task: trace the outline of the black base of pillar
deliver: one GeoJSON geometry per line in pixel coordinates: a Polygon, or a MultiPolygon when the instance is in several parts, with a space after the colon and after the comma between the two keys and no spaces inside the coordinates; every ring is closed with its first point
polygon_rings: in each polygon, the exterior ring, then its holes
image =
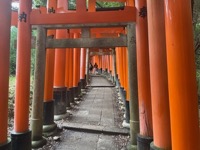
{"type": "Polygon", "coordinates": [[[129,105],[129,101],[125,101],[125,113],[126,119],[125,117],[126,123],[130,123],[130,112],[129,105]]]}
{"type": "Polygon", "coordinates": [[[86,87],[86,79],[82,79],[80,80],[81,84],[81,89],[85,89],[86,87]]]}
{"type": "Polygon", "coordinates": [[[77,87],[73,87],[74,89],[74,97],[77,98],[78,96],[78,85],[77,87]]]}
{"type": "Polygon", "coordinates": [[[43,107],[43,135],[46,137],[50,136],[56,133],[57,131],[57,126],[54,122],[54,100],[50,100],[52,101],[44,102],[43,107]]]}
{"type": "Polygon", "coordinates": [[[66,112],[66,87],[60,87],[58,88],[54,88],[54,92],[53,96],[54,100],[54,115],[58,115],[65,114],[66,112]]]}
{"type": "Polygon", "coordinates": [[[11,140],[9,138],[6,143],[2,144],[0,144],[0,150],[11,150],[11,140]]]}
{"type": "Polygon", "coordinates": [[[70,103],[74,103],[74,88],[72,87],[73,88],[69,88],[70,93],[69,94],[70,103]]]}
{"type": "Polygon", "coordinates": [[[11,134],[12,146],[12,150],[31,150],[31,131],[28,131],[24,133],[18,133],[12,132],[11,134]]]}
{"type": "Polygon", "coordinates": [[[120,87],[119,90],[120,95],[124,105],[125,107],[125,103],[126,99],[125,97],[124,88],[122,87],[120,87]]]}
{"type": "Polygon", "coordinates": [[[155,146],[153,142],[151,142],[150,145],[150,150],[171,150],[173,148],[169,147],[171,148],[160,148],[155,146]]]}
{"type": "Polygon", "coordinates": [[[54,124],[54,100],[51,101],[45,102],[44,101],[43,108],[43,125],[49,125],[54,124]]]}
{"type": "Polygon", "coordinates": [[[70,108],[70,100],[69,96],[70,92],[69,90],[66,90],[66,107],[69,108],[70,108]]]}
{"type": "MultiPolygon", "coordinates": [[[[69,88],[68,91],[68,95],[69,101],[71,104],[72,100],[72,92],[69,88]]],[[[71,105],[70,106],[71,108],[71,105]]]]}
{"type": "Polygon", "coordinates": [[[153,140],[153,138],[151,137],[146,137],[139,134],[137,136],[137,145],[139,150],[150,150],[150,144],[153,140]]]}
{"type": "Polygon", "coordinates": [[[81,82],[79,82],[78,85],[78,96],[82,95],[81,94],[81,82]]]}

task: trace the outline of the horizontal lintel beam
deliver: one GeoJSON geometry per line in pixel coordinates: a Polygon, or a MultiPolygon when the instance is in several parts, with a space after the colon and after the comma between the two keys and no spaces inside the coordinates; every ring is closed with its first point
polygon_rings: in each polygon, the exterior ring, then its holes
{"type": "MultiPolygon", "coordinates": [[[[110,11],[90,12],[75,12],[63,13],[47,14],[43,14],[39,13],[36,11],[32,11],[30,17],[30,24],[33,25],[49,25],[68,24],[83,24],[102,23],[117,23],[121,22],[122,23],[135,22],[136,18],[136,11],[135,7],[130,7],[126,6],[124,10],[116,11],[110,11]]],[[[16,12],[13,12],[12,17],[12,25],[17,26],[18,16],[16,12]]]]}
{"type": "MultiPolygon", "coordinates": [[[[120,27],[125,27],[129,24],[128,23],[124,23],[119,22],[115,23],[98,23],[82,24],[72,24],[60,25],[62,24],[58,25],[60,24],[50,25],[43,25],[44,28],[49,29],[75,29],[79,28],[77,29],[84,28],[105,28],[120,27]]],[[[37,27],[35,26],[34,26],[32,27],[37,27]]]]}
{"type": "Polygon", "coordinates": [[[46,48],[102,48],[119,47],[126,47],[127,45],[127,37],[125,36],[121,36],[123,37],[115,38],[87,38],[69,39],[51,39],[47,38],[46,43],[46,48]]]}

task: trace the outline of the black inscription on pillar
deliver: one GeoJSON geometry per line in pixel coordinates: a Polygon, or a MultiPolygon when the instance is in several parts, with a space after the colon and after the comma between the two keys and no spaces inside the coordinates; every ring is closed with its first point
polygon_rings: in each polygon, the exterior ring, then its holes
{"type": "Polygon", "coordinates": [[[142,6],[144,7],[140,8],[139,15],[140,17],[145,18],[147,15],[147,7],[146,6],[142,6]]]}
{"type": "Polygon", "coordinates": [[[27,21],[27,14],[24,12],[21,13],[23,14],[19,14],[18,18],[21,23],[22,21],[25,22],[27,21]]]}
{"type": "Polygon", "coordinates": [[[48,13],[55,13],[55,9],[52,7],[48,9],[48,13]]]}

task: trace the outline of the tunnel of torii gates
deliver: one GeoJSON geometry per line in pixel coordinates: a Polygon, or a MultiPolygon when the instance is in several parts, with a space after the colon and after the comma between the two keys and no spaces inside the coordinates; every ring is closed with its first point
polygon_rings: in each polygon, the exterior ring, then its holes
{"type": "Polygon", "coordinates": [[[81,93],[81,89],[84,89],[87,85],[89,80],[88,67],[89,62],[98,64],[99,69],[104,73],[109,74],[118,88],[126,106],[126,122],[130,124],[130,149],[150,149],[155,150],[159,149],[188,150],[200,150],[197,91],[193,42],[191,7],[190,0],[178,0],[174,1],[168,0],[106,0],[103,1],[116,1],[125,3],[125,8],[118,10],[104,10],[98,11],[95,7],[96,0],[89,0],[87,9],[85,0],[76,0],[76,11],[71,12],[67,6],[67,0],[48,0],[48,4],[47,8],[32,9],[32,4],[31,0],[19,0],[19,12],[11,12],[11,0],[0,0],[0,68],[1,72],[0,79],[0,149],[28,150],[32,147],[40,147],[46,143],[43,135],[49,136],[55,132],[56,126],[53,119],[58,120],[66,116],[66,110],[81,93]],[[14,128],[11,134],[11,139],[7,136],[8,108],[9,64],[10,34],[10,26],[14,26],[18,27],[17,48],[16,85],[14,120],[14,128]],[[37,30],[36,45],[36,60],[34,76],[34,90],[29,130],[29,102],[31,35],[31,30],[37,30]]]}

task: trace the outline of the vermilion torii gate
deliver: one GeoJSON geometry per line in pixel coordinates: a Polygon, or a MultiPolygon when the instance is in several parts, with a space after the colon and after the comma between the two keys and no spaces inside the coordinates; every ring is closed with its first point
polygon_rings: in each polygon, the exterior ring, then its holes
{"type": "MultiPolygon", "coordinates": [[[[173,150],[186,149],[199,150],[199,132],[197,95],[195,73],[195,68],[192,37],[192,25],[190,1],[182,0],[173,1],[167,0],[163,0],[145,1],[130,1],[120,0],[132,7],[127,7],[123,10],[117,11],[95,12],[95,0],[89,1],[89,11],[86,11],[86,6],[85,1],[77,0],[77,8],[76,12],[54,13],[49,14],[44,11],[31,9],[31,1],[20,0],[19,13],[12,13],[12,24],[10,7],[11,1],[0,1],[0,25],[1,29],[0,42],[0,69],[5,71],[0,75],[0,85],[1,89],[0,94],[0,118],[2,122],[0,126],[0,149],[10,149],[10,143],[7,139],[7,112],[9,65],[9,33],[10,25],[17,25],[18,29],[16,89],[14,130],[11,137],[12,141],[12,149],[31,149],[31,134],[28,123],[29,119],[29,98],[30,74],[31,25],[43,25],[38,28],[38,40],[43,41],[37,45],[37,55],[38,61],[36,72],[39,68],[41,79],[35,80],[35,91],[34,95],[37,96],[37,89],[39,97],[34,99],[41,102],[37,106],[42,106],[43,98],[48,111],[51,107],[52,109],[54,80],[53,73],[54,56],[56,58],[53,48],[84,48],[108,46],[113,47],[127,46],[128,50],[128,70],[129,74],[128,83],[130,91],[130,125],[131,145],[130,149],[137,149],[137,141],[139,150],[148,145],[150,141],[154,141],[151,145],[151,149],[175,149],[173,150]],[[127,36],[114,38],[98,39],[89,38],[89,34],[83,38],[79,39],[52,39],[46,38],[46,30],[48,29],[47,35],[58,34],[54,31],[49,29],[95,28],[98,27],[126,27],[127,31],[127,36]],[[148,31],[147,24],[146,7],[148,14],[148,31]],[[136,54],[135,41],[137,42],[137,56],[136,54]],[[46,54],[46,67],[44,71],[45,56],[46,54]],[[147,141],[146,145],[141,143],[147,141]],[[136,27],[133,25],[136,20],[136,27]],[[139,132],[138,141],[136,139],[139,132]],[[138,99],[139,101],[139,111],[138,108],[138,99]],[[139,119],[140,121],[140,131],[139,128],[139,119]],[[48,48],[45,54],[45,48],[48,48]]],[[[32,140],[36,142],[43,142],[42,133],[41,114],[32,113],[32,140]],[[34,129],[34,123],[36,124],[34,129]]],[[[57,0],[50,0],[48,9],[53,7],[57,12],[62,12],[63,9],[56,8],[57,0]]],[[[51,130],[55,125],[52,118],[43,125],[47,125],[51,130]]],[[[68,49],[69,53],[64,52],[67,58],[71,59],[76,50],[72,51],[68,49]]],[[[67,85],[72,88],[78,84],[76,79],[75,84],[67,83],[62,83],[64,87],[67,85]]],[[[122,69],[117,69],[117,71],[123,79],[124,75],[122,69]]],[[[59,0],[58,4],[66,3],[66,0],[59,0]]],[[[42,111],[42,107],[39,108],[33,106],[33,109],[42,111]]],[[[118,57],[121,62],[125,62],[123,57],[118,57]]],[[[73,67],[73,63],[69,63],[68,68],[73,67]]],[[[117,68],[120,68],[121,64],[119,62],[117,68]]],[[[66,38],[72,36],[66,34],[66,38]]],[[[69,77],[64,76],[64,78],[73,79],[69,77]]],[[[56,77],[57,81],[62,78],[56,77]]],[[[125,81],[123,86],[127,86],[125,81]]]]}

